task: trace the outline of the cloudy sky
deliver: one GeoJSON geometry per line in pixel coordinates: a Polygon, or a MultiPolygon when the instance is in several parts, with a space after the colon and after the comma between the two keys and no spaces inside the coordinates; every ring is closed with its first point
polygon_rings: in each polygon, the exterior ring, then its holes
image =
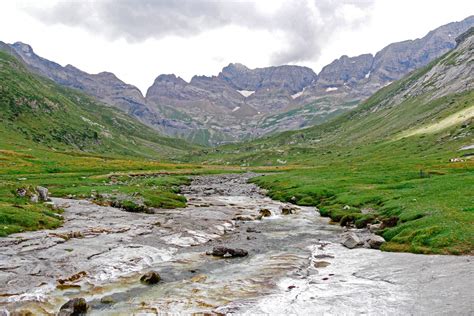
{"type": "Polygon", "coordinates": [[[1,0],[0,5],[0,40],[9,43],[20,41],[30,44],[38,55],[65,65],[70,64],[91,73],[110,71],[126,82],[137,85],[144,93],[159,73],[174,73],[188,80],[194,75],[217,75],[221,68],[232,62],[240,62],[251,68],[285,64],[293,64],[309,66],[317,72],[325,65],[344,54],[352,56],[364,53],[374,53],[392,42],[422,37],[430,30],[447,23],[461,20],[474,13],[474,1],[466,0],[255,0],[102,0],[98,1],[76,0],[63,1],[51,0],[1,0]]]}

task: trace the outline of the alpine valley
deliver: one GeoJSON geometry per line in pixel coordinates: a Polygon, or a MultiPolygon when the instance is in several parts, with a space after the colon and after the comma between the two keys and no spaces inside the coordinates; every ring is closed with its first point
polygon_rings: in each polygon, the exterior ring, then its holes
{"type": "MultiPolygon", "coordinates": [[[[38,56],[27,43],[0,44],[0,315],[159,315],[163,314],[210,315],[289,315],[473,315],[474,194],[474,16],[442,26],[417,39],[390,44],[374,55],[341,56],[317,73],[306,67],[287,65],[253,69],[232,62],[214,77],[196,76],[188,82],[173,74],[160,74],[145,93],[108,72],[89,74],[70,65],[63,66],[38,56]]],[[[146,2],[147,11],[157,2],[146,2]]]]}

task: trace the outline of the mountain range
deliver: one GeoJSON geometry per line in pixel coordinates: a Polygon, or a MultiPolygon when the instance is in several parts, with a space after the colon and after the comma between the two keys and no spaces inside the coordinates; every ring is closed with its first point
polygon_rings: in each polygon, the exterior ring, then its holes
{"type": "Polygon", "coordinates": [[[195,76],[188,82],[173,74],[158,75],[144,97],[136,86],[125,83],[110,72],[89,74],[71,65],[63,66],[36,55],[30,46],[19,42],[12,44],[0,43],[0,48],[9,52],[20,58],[31,71],[48,78],[63,86],[76,89],[88,94],[109,105],[118,108],[156,130],[166,135],[178,137],[203,145],[213,145],[255,138],[280,131],[298,129],[324,122],[340,113],[352,109],[379,89],[434,60],[455,47],[455,38],[474,25],[474,15],[461,21],[447,24],[432,31],[422,38],[390,44],[375,54],[365,54],[353,57],[343,56],[322,68],[319,74],[306,67],[288,65],[251,69],[239,63],[230,63],[216,76],[195,76]]]}

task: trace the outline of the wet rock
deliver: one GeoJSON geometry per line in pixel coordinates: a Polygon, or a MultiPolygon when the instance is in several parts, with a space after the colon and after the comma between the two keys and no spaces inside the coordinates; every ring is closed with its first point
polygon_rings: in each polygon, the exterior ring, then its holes
{"type": "Polygon", "coordinates": [[[378,224],[368,224],[367,227],[368,228],[370,232],[374,233],[381,229],[381,225],[383,224],[380,223],[378,224]]]}
{"type": "Polygon", "coordinates": [[[254,228],[250,227],[246,229],[246,232],[251,233],[260,233],[262,232],[254,228]]]}
{"type": "Polygon", "coordinates": [[[27,194],[27,190],[24,188],[18,188],[16,191],[16,195],[19,197],[25,197],[27,194]]]}
{"type": "Polygon", "coordinates": [[[158,283],[161,279],[160,275],[156,272],[154,271],[150,271],[146,273],[140,278],[140,280],[141,282],[148,285],[152,285],[158,283]]]}
{"type": "Polygon", "coordinates": [[[352,249],[363,245],[363,241],[361,241],[359,237],[354,233],[348,233],[343,236],[343,240],[342,244],[346,247],[350,249],[352,249]]]}
{"type": "Polygon", "coordinates": [[[243,257],[248,255],[248,252],[245,250],[237,248],[229,248],[222,246],[218,246],[213,248],[212,252],[209,253],[214,256],[229,258],[232,257],[243,257]]]}
{"type": "Polygon", "coordinates": [[[381,246],[385,241],[386,240],[382,237],[377,235],[373,235],[369,237],[367,241],[370,247],[371,248],[375,249],[379,249],[381,246]]]}
{"type": "Polygon", "coordinates": [[[88,305],[84,298],[75,298],[68,301],[68,302],[61,306],[58,316],[75,316],[84,315],[87,313],[88,305]]]}
{"type": "Polygon", "coordinates": [[[41,186],[37,186],[36,189],[37,192],[39,196],[39,200],[42,201],[48,201],[49,199],[48,193],[48,189],[46,188],[41,186]]]}
{"type": "Polygon", "coordinates": [[[259,212],[260,215],[264,217],[270,217],[272,214],[270,210],[268,209],[260,209],[259,212]]]}
{"type": "Polygon", "coordinates": [[[105,296],[101,298],[100,302],[103,304],[115,304],[116,302],[112,296],[105,296]]]}
{"type": "Polygon", "coordinates": [[[282,215],[286,215],[295,214],[296,210],[297,209],[287,206],[283,206],[281,209],[281,213],[282,215]]]}
{"type": "Polygon", "coordinates": [[[238,215],[234,217],[233,220],[240,221],[251,221],[255,220],[255,218],[251,216],[247,215],[238,215]]]}

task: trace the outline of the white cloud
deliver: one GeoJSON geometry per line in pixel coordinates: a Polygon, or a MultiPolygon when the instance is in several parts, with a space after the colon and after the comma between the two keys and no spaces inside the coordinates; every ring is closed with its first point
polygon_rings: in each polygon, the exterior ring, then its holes
{"type": "MultiPolygon", "coordinates": [[[[395,1],[375,0],[374,5],[369,2],[320,0],[316,1],[238,1],[240,8],[224,6],[208,6],[217,21],[206,21],[206,10],[189,7],[183,11],[178,7],[169,8],[166,12],[182,24],[177,26],[162,17],[160,26],[151,23],[139,23],[139,19],[124,22],[124,5],[130,2],[124,0],[114,1],[111,9],[116,13],[115,18],[110,18],[104,27],[103,17],[93,9],[109,3],[103,0],[98,2],[72,2],[84,5],[75,11],[61,11],[69,21],[52,20],[55,5],[71,2],[43,1],[0,1],[0,10],[3,14],[0,20],[0,40],[7,42],[22,41],[31,45],[39,55],[64,65],[68,63],[91,73],[107,70],[116,73],[119,78],[136,85],[144,92],[159,73],[174,73],[188,80],[195,74],[217,75],[221,68],[231,62],[239,62],[251,67],[261,67],[288,62],[309,66],[317,71],[324,65],[343,54],[354,55],[369,52],[375,52],[391,42],[420,37],[432,29],[449,22],[463,19],[474,10],[474,4],[470,1],[459,0],[445,1],[399,0],[395,1]],[[31,15],[31,10],[39,7],[44,8],[41,18],[31,15]],[[182,18],[190,15],[194,19],[192,23],[185,23],[182,18]],[[83,21],[81,12],[86,12],[89,17],[83,21]],[[129,27],[124,34],[121,26],[129,27]],[[144,35],[147,26],[153,28],[144,35]]],[[[135,11],[133,7],[127,7],[132,15],[140,12],[152,20],[154,11],[135,11]]],[[[163,5],[193,2],[149,1],[163,5]]]]}

